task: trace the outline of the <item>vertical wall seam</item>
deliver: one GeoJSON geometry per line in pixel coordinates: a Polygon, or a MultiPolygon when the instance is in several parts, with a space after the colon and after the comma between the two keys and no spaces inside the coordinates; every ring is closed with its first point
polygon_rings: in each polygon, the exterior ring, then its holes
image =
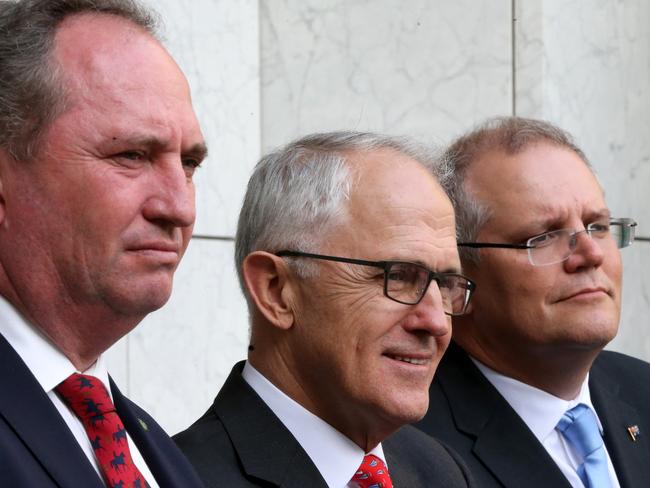
{"type": "Polygon", "coordinates": [[[260,3],[260,0],[257,0],[257,15],[258,59],[258,141],[259,155],[261,158],[264,146],[264,133],[263,114],[262,112],[264,103],[263,98],[264,93],[263,80],[263,43],[262,34],[263,30],[262,9],[268,9],[268,7],[260,3]]]}
{"type": "Polygon", "coordinates": [[[511,79],[512,101],[511,100],[512,108],[512,115],[517,116],[517,102],[516,98],[517,86],[517,67],[516,58],[517,52],[516,47],[516,23],[517,21],[516,0],[511,0],[511,79]]]}

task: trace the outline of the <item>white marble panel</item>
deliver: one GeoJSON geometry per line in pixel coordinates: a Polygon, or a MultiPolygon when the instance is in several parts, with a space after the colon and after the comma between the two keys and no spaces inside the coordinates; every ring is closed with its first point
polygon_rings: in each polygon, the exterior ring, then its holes
{"type": "Polygon", "coordinates": [[[129,363],[129,341],[128,336],[126,336],[112,346],[105,354],[107,358],[109,367],[109,372],[124,395],[128,393],[130,364],[129,363]]]}
{"type": "MultiPolygon", "coordinates": [[[[647,27],[650,19],[650,3],[644,0],[518,0],[516,4],[517,17],[516,42],[516,105],[518,114],[550,120],[571,132],[592,162],[606,191],[608,203],[614,215],[635,217],[639,223],[639,234],[650,236],[650,213],[647,189],[650,185],[650,101],[650,31],[647,27]]],[[[650,312],[650,280],[648,262],[650,243],[637,242],[634,249],[623,250],[625,263],[625,285],[621,332],[611,347],[650,360],[650,341],[646,323],[650,312]]]]}
{"type": "Polygon", "coordinates": [[[209,157],[196,175],[197,195],[197,218],[194,233],[227,236],[234,235],[239,208],[250,172],[260,155],[259,50],[259,29],[258,2],[253,0],[160,0],[154,6],[164,19],[166,45],[187,76],[192,89],[194,105],[209,148],[209,157]]]}
{"type": "Polygon", "coordinates": [[[234,270],[232,242],[193,240],[176,274],[172,297],[166,306],[146,318],[129,336],[128,352],[130,368],[128,395],[157,419],[168,432],[175,433],[185,428],[202,414],[212,402],[234,363],[246,357],[248,341],[248,316],[243,296],[240,291],[234,270]]]}
{"type": "Polygon", "coordinates": [[[647,274],[650,269],[650,243],[644,244],[638,243],[622,251],[624,266],[623,306],[621,316],[621,323],[618,336],[607,348],[622,352],[650,361],[650,324],[647,317],[650,309],[650,282],[647,278],[647,274]]]}
{"type": "Polygon", "coordinates": [[[486,116],[511,113],[511,0],[413,0],[406,2],[402,0],[266,0],[260,3],[262,75],[262,147],[266,150],[308,132],[341,129],[369,130],[412,135],[441,143],[486,116]]]}

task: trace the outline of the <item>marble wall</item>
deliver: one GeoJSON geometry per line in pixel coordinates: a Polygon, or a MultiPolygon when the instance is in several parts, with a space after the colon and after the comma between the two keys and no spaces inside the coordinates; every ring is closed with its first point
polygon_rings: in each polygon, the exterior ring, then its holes
{"type": "MultiPolygon", "coordinates": [[[[196,109],[210,147],[210,156],[196,177],[198,215],[194,238],[176,276],[175,290],[168,305],[152,315],[110,351],[113,374],[131,397],[152,413],[172,433],[184,428],[207,408],[235,361],[245,358],[248,332],[247,312],[237,284],[232,258],[235,222],[248,175],[260,154],[307,132],[345,128],[411,135],[441,145],[487,116],[514,114],[546,118],[570,130],[596,166],[615,215],[636,217],[641,234],[650,235],[650,214],[644,192],[650,182],[650,142],[644,137],[648,132],[650,57],[649,5],[643,0],[408,0],[158,0],[155,5],[165,20],[167,45],[191,81],[196,109]]],[[[621,334],[610,347],[650,360],[650,340],[643,317],[650,313],[650,282],[642,271],[650,269],[650,242],[624,250],[625,290],[621,334]]]]}
{"type": "MultiPolygon", "coordinates": [[[[639,222],[638,233],[650,237],[650,213],[647,189],[650,184],[650,119],[650,29],[650,4],[642,0],[625,1],[603,0],[519,0],[515,5],[515,108],[517,115],[536,117],[549,120],[571,132],[592,162],[605,189],[608,203],[614,216],[631,216],[639,222]]],[[[650,242],[639,242],[622,252],[624,267],[624,290],[620,333],[608,348],[650,360],[650,336],[647,319],[650,312],[650,242]]]]}

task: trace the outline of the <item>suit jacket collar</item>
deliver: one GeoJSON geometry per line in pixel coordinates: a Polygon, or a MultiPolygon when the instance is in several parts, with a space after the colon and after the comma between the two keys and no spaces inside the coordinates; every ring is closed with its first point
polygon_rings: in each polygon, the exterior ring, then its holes
{"type": "Polygon", "coordinates": [[[54,405],[19,356],[0,334],[0,383],[2,390],[0,397],[0,413],[34,454],[57,484],[61,486],[82,486],[92,488],[104,488],[101,481],[54,405]]]}
{"type": "Polygon", "coordinates": [[[438,380],[450,403],[451,411],[458,429],[474,438],[473,452],[485,465],[489,471],[506,486],[548,487],[570,487],[568,482],[550,456],[521,419],[498,392],[480,372],[461,348],[452,342],[449,347],[441,364],[438,380]],[[479,401],[481,408],[476,408],[479,401]]]}
{"type": "Polygon", "coordinates": [[[621,396],[618,381],[607,372],[597,359],[590,372],[590,390],[594,406],[603,425],[605,443],[615,469],[621,487],[636,487],[646,485],[650,479],[650,446],[648,436],[639,436],[634,442],[627,429],[632,426],[647,427],[642,425],[642,417],[635,407],[625,401],[621,396]]]}
{"type": "Polygon", "coordinates": [[[297,441],[281,422],[242,378],[241,374],[244,362],[236,364],[214,402],[212,409],[221,420],[232,442],[246,474],[282,487],[301,487],[306,486],[328,488],[316,467],[297,441]]]}
{"type": "Polygon", "coordinates": [[[111,378],[109,378],[110,386],[116,410],[131,438],[137,447],[160,488],[203,488],[203,484],[196,473],[182,453],[164,431],[147,413],[125,397],[124,397],[111,378]]]}

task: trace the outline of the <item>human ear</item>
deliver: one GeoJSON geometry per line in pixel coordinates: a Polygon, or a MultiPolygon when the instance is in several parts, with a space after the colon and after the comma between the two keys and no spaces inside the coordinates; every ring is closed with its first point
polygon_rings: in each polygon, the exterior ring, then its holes
{"type": "Polygon", "coordinates": [[[4,223],[5,217],[6,208],[4,186],[5,176],[9,168],[9,165],[11,161],[11,157],[4,148],[0,148],[0,224],[4,223]]]}
{"type": "Polygon", "coordinates": [[[294,322],[294,314],[292,306],[293,284],[290,271],[285,261],[276,255],[261,251],[255,251],[247,256],[242,264],[243,278],[250,297],[261,314],[274,326],[285,330],[290,329],[294,322]]]}

